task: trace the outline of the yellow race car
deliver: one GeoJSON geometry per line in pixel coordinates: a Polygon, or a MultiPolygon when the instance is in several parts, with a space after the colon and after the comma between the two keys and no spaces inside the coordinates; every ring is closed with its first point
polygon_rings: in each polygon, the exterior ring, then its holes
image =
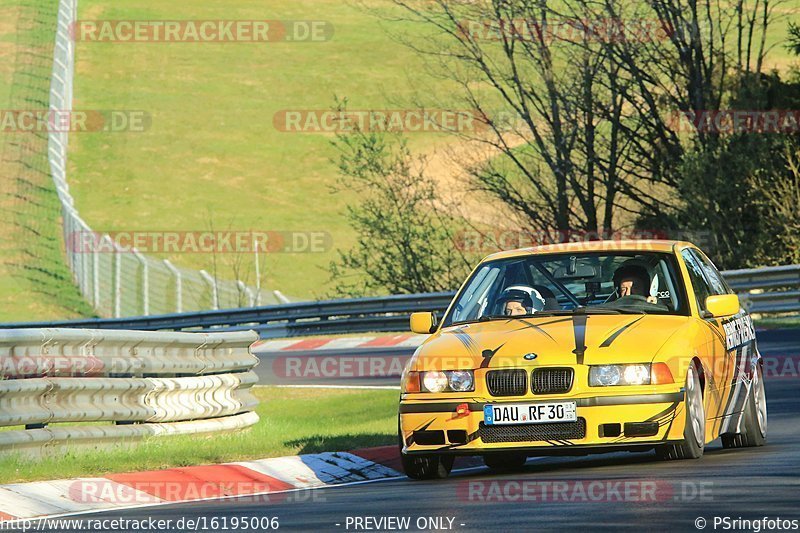
{"type": "Polygon", "coordinates": [[[398,419],[402,463],[407,475],[418,480],[448,476],[455,455],[481,455],[489,468],[510,469],[522,466],[529,456],[654,450],[661,459],[701,458],[705,445],[721,436],[724,448],[763,446],[767,433],[767,416],[761,357],[757,348],[753,321],[711,261],[696,246],[683,241],[601,241],[537,247],[493,254],[479,264],[457,294],[440,323],[434,313],[414,313],[410,319],[413,332],[432,334],[417,350],[404,371],[398,419]]]}

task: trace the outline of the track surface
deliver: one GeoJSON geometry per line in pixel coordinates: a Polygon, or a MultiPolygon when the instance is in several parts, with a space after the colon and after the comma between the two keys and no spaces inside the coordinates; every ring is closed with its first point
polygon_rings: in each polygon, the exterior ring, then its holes
{"type": "Polygon", "coordinates": [[[454,474],[447,481],[415,482],[402,479],[319,490],[291,501],[253,502],[245,499],[174,505],[97,514],[81,518],[152,518],[245,517],[279,517],[281,529],[311,531],[365,531],[347,525],[347,517],[411,517],[411,530],[418,530],[415,521],[422,517],[448,517],[454,519],[452,529],[456,531],[498,531],[618,529],[696,531],[695,521],[700,517],[707,521],[705,531],[753,530],[751,528],[725,529],[721,524],[714,527],[714,516],[759,520],[764,517],[800,520],[800,381],[796,370],[800,350],[800,331],[796,330],[759,332],[760,349],[766,358],[783,361],[782,356],[794,356],[792,365],[780,364],[783,376],[768,376],[769,441],[766,447],[740,450],[723,450],[718,441],[708,446],[704,458],[695,461],[659,462],[652,453],[636,454],[625,453],[572,458],[531,459],[523,471],[514,474],[500,475],[484,469],[454,474]],[[579,496],[546,501],[479,502],[469,499],[469,482],[494,483],[513,490],[515,485],[501,485],[505,482],[538,482],[563,481],[587,487],[589,482],[597,480],[655,484],[658,488],[656,501],[621,501],[612,494],[595,502],[579,496]]]}

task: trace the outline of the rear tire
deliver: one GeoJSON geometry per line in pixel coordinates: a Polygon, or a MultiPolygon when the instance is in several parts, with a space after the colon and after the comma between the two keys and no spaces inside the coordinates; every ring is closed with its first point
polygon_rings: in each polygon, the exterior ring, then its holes
{"type": "Polygon", "coordinates": [[[527,460],[527,455],[525,454],[512,452],[508,452],[504,453],[487,454],[482,457],[486,466],[491,469],[503,471],[513,471],[521,469],[525,464],[527,460]]]}
{"type": "Polygon", "coordinates": [[[684,434],[684,440],[677,444],[673,444],[656,447],[656,456],[663,460],[697,459],[703,456],[705,443],[705,413],[703,405],[703,396],[697,368],[693,363],[688,370],[685,391],[685,401],[684,401],[686,416],[684,434]]]}
{"type": "Polygon", "coordinates": [[[754,379],[751,389],[751,393],[746,402],[742,420],[742,433],[722,435],[721,438],[723,447],[727,449],[763,446],[766,442],[767,430],[767,411],[766,396],[762,369],[759,364],[754,375],[754,379]]]}

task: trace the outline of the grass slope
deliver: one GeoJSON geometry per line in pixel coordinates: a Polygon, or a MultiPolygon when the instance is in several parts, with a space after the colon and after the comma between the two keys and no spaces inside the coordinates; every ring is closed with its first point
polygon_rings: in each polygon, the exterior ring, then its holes
{"type": "MultiPolygon", "coordinates": [[[[413,91],[414,83],[405,74],[421,72],[419,60],[411,52],[388,37],[373,16],[340,0],[274,0],[266,4],[244,0],[232,0],[222,4],[205,0],[167,3],[156,0],[142,0],[135,5],[104,0],[81,0],[81,19],[311,19],[328,21],[336,28],[333,41],[318,43],[272,43],[150,44],[80,43],[77,49],[76,108],[139,109],[152,114],[152,127],[143,133],[73,135],[70,178],[80,213],[97,230],[206,230],[212,222],[215,228],[330,232],[334,247],[349,248],[355,239],[344,218],[344,206],[356,199],[351,192],[331,194],[330,186],[336,174],[329,134],[276,132],[272,117],[281,110],[332,108],[335,96],[350,97],[351,109],[394,108],[413,91]]],[[[274,254],[267,258],[265,286],[304,300],[324,293],[327,274],[323,269],[334,256],[333,250],[324,253],[274,254]]],[[[169,257],[178,265],[210,269],[212,256],[197,254],[169,257]]],[[[220,257],[222,266],[232,258],[220,257]]]]}
{"type": "MultiPolygon", "coordinates": [[[[0,133],[0,212],[0,321],[15,321],[72,317],[91,314],[91,310],[79,293],[64,262],[62,247],[60,208],[46,158],[47,138],[45,133],[0,133]]],[[[57,2],[28,2],[20,0],[0,0],[0,110],[47,109],[57,6],[57,2]]]]}

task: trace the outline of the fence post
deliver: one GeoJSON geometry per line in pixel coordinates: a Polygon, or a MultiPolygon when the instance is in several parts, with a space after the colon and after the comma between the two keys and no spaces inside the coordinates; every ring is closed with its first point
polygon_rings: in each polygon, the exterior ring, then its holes
{"type": "Polygon", "coordinates": [[[212,296],[212,310],[219,310],[219,305],[217,289],[217,283],[215,279],[209,274],[204,270],[200,270],[199,273],[209,285],[211,290],[212,296]]]}
{"type": "Polygon", "coordinates": [[[141,253],[134,249],[133,252],[135,256],[139,261],[142,268],[142,303],[144,316],[149,316],[150,313],[149,308],[149,265],[145,257],[141,253]]]}
{"type": "Polygon", "coordinates": [[[121,315],[121,263],[122,259],[121,255],[121,251],[108,235],[106,235],[113,247],[114,275],[114,317],[118,319],[121,315]]]}
{"type": "MultiPolygon", "coordinates": [[[[94,249],[92,253],[93,269],[93,301],[94,307],[97,311],[99,309],[100,301],[100,293],[99,266],[99,255],[100,251],[99,246],[94,249]]],[[[102,238],[100,242],[102,244],[102,238]]]]}
{"type": "Polygon", "coordinates": [[[182,276],[179,270],[175,267],[174,267],[170,261],[165,259],[164,262],[165,265],[175,277],[176,283],[176,313],[183,313],[182,296],[182,276]]]}

